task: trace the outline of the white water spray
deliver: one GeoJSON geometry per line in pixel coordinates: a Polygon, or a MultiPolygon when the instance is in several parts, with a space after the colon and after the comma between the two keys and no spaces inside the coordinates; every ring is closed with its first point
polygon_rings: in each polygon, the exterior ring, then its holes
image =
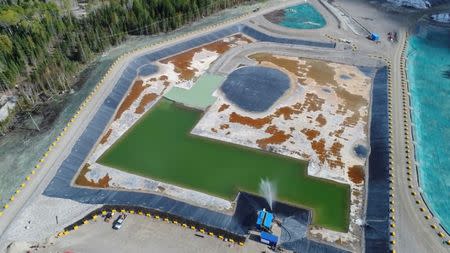
{"type": "Polygon", "coordinates": [[[276,198],[276,193],[277,193],[276,189],[276,185],[272,182],[267,179],[261,179],[259,186],[259,192],[266,200],[271,210],[273,210],[273,204],[276,198]]]}

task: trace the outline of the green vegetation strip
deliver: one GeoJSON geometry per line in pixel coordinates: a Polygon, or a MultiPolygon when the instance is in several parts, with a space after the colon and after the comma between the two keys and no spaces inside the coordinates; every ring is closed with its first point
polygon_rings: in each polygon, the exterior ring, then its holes
{"type": "Polygon", "coordinates": [[[163,99],[149,112],[99,159],[99,163],[150,178],[219,196],[230,200],[234,200],[239,190],[257,193],[261,178],[267,178],[277,184],[278,198],[283,201],[312,208],[314,212],[313,223],[321,226],[340,231],[347,231],[349,219],[349,186],[338,184],[306,176],[306,162],[286,158],[272,154],[244,148],[234,145],[212,141],[190,135],[190,130],[200,118],[200,112],[179,107],[175,103],[168,100],[163,99]]]}
{"type": "Polygon", "coordinates": [[[170,100],[175,101],[189,107],[195,108],[203,110],[205,109],[216,101],[216,98],[212,96],[212,93],[221,85],[225,78],[221,76],[209,74],[204,74],[198,79],[191,89],[186,89],[177,87],[173,87],[170,91],[166,93],[165,97],[170,100]]]}

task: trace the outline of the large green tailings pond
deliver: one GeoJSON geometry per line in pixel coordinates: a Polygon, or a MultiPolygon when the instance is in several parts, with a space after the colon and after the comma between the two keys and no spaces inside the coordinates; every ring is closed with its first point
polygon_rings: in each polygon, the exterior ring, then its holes
{"type": "Polygon", "coordinates": [[[313,220],[314,224],[340,231],[347,231],[349,219],[349,186],[335,183],[310,177],[306,175],[307,162],[287,158],[268,153],[190,135],[190,131],[201,117],[201,112],[180,107],[175,103],[162,98],[159,103],[122,137],[99,159],[99,163],[128,172],[161,181],[204,192],[230,200],[235,200],[238,191],[257,193],[261,179],[268,179],[276,183],[277,188],[278,200],[314,209],[313,220]]]}

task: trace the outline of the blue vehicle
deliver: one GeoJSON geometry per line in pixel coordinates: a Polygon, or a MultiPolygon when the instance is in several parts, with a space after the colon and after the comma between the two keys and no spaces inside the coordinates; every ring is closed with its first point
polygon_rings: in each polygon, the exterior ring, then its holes
{"type": "Polygon", "coordinates": [[[276,246],[278,241],[278,237],[270,233],[262,231],[260,235],[260,240],[261,242],[270,246],[274,247],[276,246]]]}
{"type": "Polygon", "coordinates": [[[370,40],[375,41],[379,41],[380,40],[380,36],[379,35],[375,33],[372,33],[368,36],[370,40]]]}
{"type": "Polygon", "coordinates": [[[258,215],[257,219],[256,224],[257,229],[265,231],[270,231],[272,227],[272,223],[274,218],[273,214],[267,211],[265,210],[267,209],[262,209],[264,210],[258,211],[258,215]]]}

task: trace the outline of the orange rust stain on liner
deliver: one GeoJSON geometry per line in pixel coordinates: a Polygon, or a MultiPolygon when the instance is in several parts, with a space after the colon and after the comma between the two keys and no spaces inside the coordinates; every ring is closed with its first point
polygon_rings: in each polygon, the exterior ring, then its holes
{"type": "Polygon", "coordinates": [[[226,42],[223,40],[216,41],[206,45],[195,48],[180,54],[178,54],[162,60],[160,62],[165,64],[172,63],[175,67],[175,72],[179,74],[182,80],[192,80],[195,76],[196,69],[191,66],[192,61],[195,54],[201,52],[203,49],[221,54],[227,51],[231,48],[231,44],[240,41],[249,42],[247,43],[253,42],[245,37],[241,35],[235,35],[231,37],[231,40],[226,42]]]}
{"type": "Polygon", "coordinates": [[[145,89],[148,86],[143,85],[143,81],[141,80],[137,80],[133,85],[130,92],[125,98],[123,102],[121,104],[116,114],[115,119],[116,120],[120,118],[125,111],[129,109],[132,104],[141,94],[145,89]]]}
{"type": "Polygon", "coordinates": [[[218,110],[218,112],[221,112],[229,108],[231,106],[227,104],[222,104],[218,110]]]}
{"type": "Polygon", "coordinates": [[[245,125],[259,129],[263,127],[265,125],[271,123],[272,119],[270,116],[265,117],[263,118],[259,118],[255,119],[237,114],[236,112],[232,112],[230,115],[229,120],[229,122],[234,123],[238,123],[244,125],[245,125]]]}
{"type": "Polygon", "coordinates": [[[111,127],[105,134],[100,141],[100,144],[102,144],[106,143],[109,137],[112,132],[112,131],[111,127]]]}
{"type": "Polygon", "coordinates": [[[89,166],[90,168],[90,163],[86,163],[81,170],[78,176],[75,181],[75,184],[82,186],[94,187],[99,188],[108,188],[109,186],[109,181],[113,178],[110,178],[108,174],[101,178],[96,183],[93,179],[89,180],[86,178],[86,174],[90,171],[89,166]]]}
{"type": "Polygon", "coordinates": [[[283,131],[278,129],[275,125],[271,125],[264,131],[272,135],[269,137],[257,140],[256,142],[260,148],[265,149],[266,149],[269,144],[281,144],[288,140],[292,136],[289,134],[287,134],[283,131]]]}
{"type": "Polygon", "coordinates": [[[319,127],[324,127],[322,126],[326,125],[327,121],[325,117],[321,114],[320,114],[316,117],[316,121],[319,125],[319,127]]]}
{"type": "Polygon", "coordinates": [[[141,100],[139,106],[136,108],[135,113],[140,114],[144,113],[145,111],[145,106],[147,105],[156,99],[159,96],[155,93],[148,93],[150,94],[145,94],[141,100]]]}
{"type": "Polygon", "coordinates": [[[314,139],[320,135],[320,132],[316,130],[312,129],[302,129],[301,132],[306,135],[308,140],[310,141],[314,139]]]}
{"type": "Polygon", "coordinates": [[[363,183],[365,175],[364,172],[363,167],[359,165],[353,165],[355,166],[351,166],[348,171],[348,175],[351,181],[357,184],[363,183]]]}

